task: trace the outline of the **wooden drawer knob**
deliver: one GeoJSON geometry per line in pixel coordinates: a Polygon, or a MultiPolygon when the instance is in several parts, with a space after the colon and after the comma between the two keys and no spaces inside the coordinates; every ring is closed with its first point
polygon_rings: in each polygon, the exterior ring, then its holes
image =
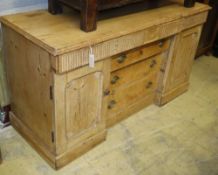
{"type": "Polygon", "coordinates": [[[164,43],[164,41],[160,41],[158,44],[159,47],[163,47],[164,43]]]}
{"type": "Polygon", "coordinates": [[[116,102],[115,100],[111,100],[108,105],[108,109],[111,109],[115,106],[116,102]]]}
{"type": "Polygon", "coordinates": [[[156,60],[152,60],[152,61],[150,65],[151,69],[152,68],[157,64],[156,60]]]}
{"type": "Polygon", "coordinates": [[[127,57],[126,55],[123,55],[119,57],[118,56],[117,61],[119,63],[123,63],[127,57]]]}
{"type": "Polygon", "coordinates": [[[116,75],[112,77],[114,78],[111,79],[111,84],[114,84],[120,79],[119,76],[116,75]]]}
{"type": "Polygon", "coordinates": [[[110,91],[111,90],[107,89],[104,91],[104,96],[106,96],[110,95],[110,91]]]}
{"type": "Polygon", "coordinates": [[[153,84],[153,82],[149,81],[146,86],[147,89],[151,88],[153,84]]]}

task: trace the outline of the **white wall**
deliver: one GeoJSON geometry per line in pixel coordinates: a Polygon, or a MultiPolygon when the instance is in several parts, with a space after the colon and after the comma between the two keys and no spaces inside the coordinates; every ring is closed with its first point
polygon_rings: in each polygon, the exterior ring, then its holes
{"type": "Polygon", "coordinates": [[[3,15],[8,14],[21,12],[34,10],[39,9],[43,9],[47,8],[47,1],[49,0],[0,0],[0,16],[3,15]]]}

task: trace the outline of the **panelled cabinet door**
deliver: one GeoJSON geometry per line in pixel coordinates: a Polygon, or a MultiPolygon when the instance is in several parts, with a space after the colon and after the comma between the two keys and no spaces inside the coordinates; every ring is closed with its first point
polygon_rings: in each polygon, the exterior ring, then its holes
{"type": "Polygon", "coordinates": [[[66,109],[65,107],[66,113],[66,129],[67,139],[71,139],[80,135],[88,130],[96,127],[101,121],[101,107],[102,103],[103,81],[103,77],[101,72],[94,72],[96,73],[89,74],[81,78],[74,80],[73,80],[67,84],[66,89],[66,109]]]}
{"type": "Polygon", "coordinates": [[[108,60],[96,63],[95,67],[91,68],[87,66],[64,74],[55,74],[54,77],[55,113],[55,139],[57,147],[56,148],[56,154],[60,155],[69,150],[76,150],[78,149],[83,150],[88,144],[90,148],[96,143],[104,140],[106,135],[105,112],[106,114],[107,100],[108,96],[105,96],[104,93],[105,89],[108,89],[110,74],[109,68],[110,64],[108,60]]]}
{"type": "Polygon", "coordinates": [[[201,26],[199,26],[185,31],[180,34],[176,39],[175,48],[175,53],[173,53],[173,57],[172,58],[168,76],[167,81],[165,88],[165,93],[167,90],[167,92],[179,87],[183,85],[184,84],[188,84],[189,79],[193,62],[198,44],[201,31],[201,26]]]}

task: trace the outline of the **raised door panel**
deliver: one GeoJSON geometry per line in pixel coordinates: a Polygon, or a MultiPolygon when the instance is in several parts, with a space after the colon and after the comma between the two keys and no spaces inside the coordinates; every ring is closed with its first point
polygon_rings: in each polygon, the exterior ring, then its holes
{"type": "Polygon", "coordinates": [[[96,72],[91,74],[90,74],[78,79],[72,81],[67,84],[66,89],[66,103],[65,101],[66,107],[66,131],[67,139],[71,139],[80,135],[88,130],[96,127],[100,121],[101,119],[101,106],[103,87],[103,76],[101,72],[96,72]]]}
{"type": "Polygon", "coordinates": [[[194,57],[196,52],[201,31],[201,26],[199,26],[185,31],[181,33],[179,37],[177,39],[175,46],[175,50],[172,59],[167,80],[165,91],[170,91],[182,85],[183,84],[188,83],[193,62],[194,57]]]}
{"type": "MultiPolygon", "coordinates": [[[[105,117],[107,110],[107,106],[108,96],[105,96],[104,93],[109,88],[110,72],[110,59],[96,63],[94,68],[90,68],[89,65],[64,74],[54,74],[54,84],[55,118],[55,139],[57,147],[56,148],[56,154],[59,155],[66,153],[66,151],[75,151],[75,154],[77,149],[82,150],[87,146],[89,147],[93,147],[93,144],[98,141],[102,141],[105,137],[106,130],[105,117]]],[[[76,157],[75,155],[72,157],[76,157]]]]}

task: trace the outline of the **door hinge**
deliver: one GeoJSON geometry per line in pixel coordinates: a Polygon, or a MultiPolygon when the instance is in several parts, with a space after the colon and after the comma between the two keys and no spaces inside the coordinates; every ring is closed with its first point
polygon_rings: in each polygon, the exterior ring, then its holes
{"type": "Polygon", "coordinates": [[[53,100],[53,86],[50,86],[50,90],[49,88],[50,94],[50,99],[53,100]]]}
{"type": "Polygon", "coordinates": [[[54,136],[54,132],[52,130],[51,135],[51,140],[53,144],[54,142],[54,138],[55,140],[54,136]]]}

